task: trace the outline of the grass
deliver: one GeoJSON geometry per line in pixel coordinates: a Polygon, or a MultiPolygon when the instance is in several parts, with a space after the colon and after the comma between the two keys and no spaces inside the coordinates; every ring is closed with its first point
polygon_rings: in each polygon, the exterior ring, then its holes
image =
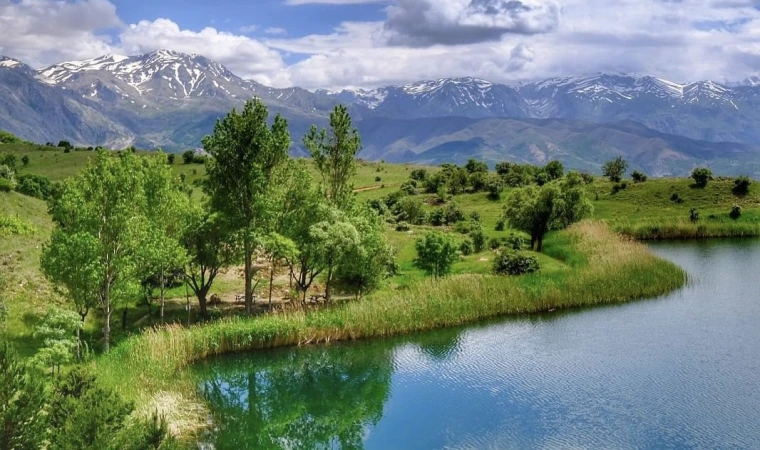
{"type": "MultiPolygon", "coordinates": [[[[440,280],[425,280],[403,289],[381,291],[357,302],[343,303],[331,308],[305,312],[274,313],[254,318],[232,318],[201,326],[188,327],[172,326],[149,330],[124,342],[110,353],[98,359],[96,365],[101,380],[136,402],[143,410],[157,404],[157,398],[170,398],[179,411],[197,410],[202,401],[194,397],[195,388],[183,369],[195,361],[215,355],[264,348],[390,336],[463,324],[501,315],[532,313],[557,309],[624,302],[636,299],[654,297],[678,288],[686,282],[686,275],[680,268],[656,257],[643,245],[619,236],[600,223],[585,222],[550,237],[546,242],[546,257],[556,258],[563,267],[521,277],[501,277],[477,274],[454,275],[440,280]]],[[[170,420],[183,414],[168,412],[170,420]]]]}

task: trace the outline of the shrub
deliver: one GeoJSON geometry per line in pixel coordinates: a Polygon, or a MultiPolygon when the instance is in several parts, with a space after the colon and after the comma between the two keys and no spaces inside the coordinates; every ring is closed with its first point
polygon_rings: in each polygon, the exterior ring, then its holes
{"type": "Polygon", "coordinates": [[[486,242],[486,237],[482,230],[476,230],[469,234],[471,239],[472,239],[474,252],[478,253],[482,252],[485,248],[486,242]]]}
{"type": "Polygon", "coordinates": [[[53,183],[47,178],[41,175],[31,174],[26,174],[19,177],[15,189],[19,193],[44,200],[48,200],[52,195],[54,187],[53,183]]]}
{"type": "Polygon", "coordinates": [[[609,178],[610,181],[618,183],[621,181],[628,167],[627,162],[621,157],[617,157],[616,159],[608,162],[603,165],[603,175],[609,178]]]}
{"type": "Polygon", "coordinates": [[[16,166],[16,158],[14,155],[8,154],[4,154],[6,155],[0,155],[0,165],[2,165],[7,166],[10,170],[15,172],[16,166]]]}
{"type": "Polygon", "coordinates": [[[648,177],[647,175],[637,170],[631,174],[634,183],[642,183],[647,181],[648,177]]]}
{"type": "Polygon", "coordinates": [[[506,251],[498,254],[494,260],[492,268],[492,272],[497,275],[520,275],[537,272],[540,268],[537,258],[531,255],[526,255],[520,252],[510,251],[506,251]]]}
{"type": "Polygon", "coordinates": [[[176,155],[172,153],[171,153],[167,155],[167,161],[170,165],[174,164],[176,155]]]}
{"type": "Polygon", "coordinates": [[[466,239],[460,243],[459,250],[462,255],[467,256],[472,254],[474,250],[473,243],[470,239],[466,239]]]}
{"type": "Polygon", "coordinates": [[[22,140],[9,132],[1,130],[0,131],[0,144],[15,143],[20,143],[22,140]]]}
{"type": "Polygon", "coordinates": [[[376,176],[375,178],[375,182],[381,182],[382,180],[383,179],[379,176],[376,176]]]}
{"type": "Polygon", "coordinates": [[[463,221],[455,224],[454,229],[457,232],[461,234],[468,234],[473,231],[473,224],[469,222],[463,221]]]}
{"type": "Polygon", "coordinates": [[[30,163],[30,159],[28,155],[25,155],[21,158],[22,164],[25,168],[30,163]]]}
{"type": "Polygon", "coordinates": [[[580,173],[581,177],[583,180],[585,184],[591,184],[595,181],[595,177],[593,175],[586,173],[580,173]]]}
{"type": "Polygon", "coordinates": [[[449,225],[465,220],[465,215],[461,210],[456,203],[452,202],[447,205],[444,209],[445,223],[449,225]]]}
{"type": "Polygon", "coordinates": [[[689,214],[689,218],[692,223],[696,223],[700,219],[700,215],[697,209],[695,208],[690,208],[689,214]]]}
{"type": "Polygon", "coordinates": [[[507,247],[513,250],[520,250],[525,246],[525,241],[522,237],[512,234],[503,241],[507,247]]]}
{"type": "Polygon", "coordinates": [[[416,193],[417,182],[414,180],[410,179],[406,181],[401,185],[400,190],[406,194],[407,195],[415,195],[416,193]]]}
{"type": "Polygon", "coordinates": [[[14,187],[14,183],[10,180],[2,178],[0,178],[0,192],[9,192],[13,191],[14,187]]]}
{"type": "Polygon", "coordinates": [[[735,205],[734,205],[731,210],[729,214],[730,218],[734,219],[734,220],[738,219],[741,215],[742,214],[742,210],[741,206],[735,205]]]}
{"type": "Polygon", "coordinates": [[[473,211],[470,215],[470,219],[474,222],[480,223],[481,221],[481,216],[479,212],[477,211],[473,211]]]}
{"type": "Polygon", "coordinates": [[[192,163],[195,156],[194,152],[191,150],[186,150],[182,155],[183,160],[184,164],[190,164],[192,163]]]}
{"type": "Polygon", "coordinates": [[[696,186],[702,188],[706,187],[709,181],[713,179],[712,172],[707,168],[695,168],[691,174],[691,178],[694,179],[696,186]]]}
{"type": "Polygon", "coordinates": [[[427,234],[422,238],[416,241],[415,246],[417,257],[414,262],[416,266],[435,278],[438,278],[447,274],[451,271],[451,267],[458,256],[456,244],[452,238],[442,233],[433,232],[427,234]]]}
{"type": "Polygon", "coordinates": [[[433,226],[440,226],[444,225],[445,221],[445,216],[444,212],[442,208],[437,208],[429,214],[428,220],[429,224],[433,226]]]}
{"type": "Polygon", "coordinates": [[[409,223],[401,221],[403,222],[397,222],[395,229],[398,232],[407,232],[411,230],[411,225],[410,227],[409,223]]]}
{"type": "Polygon", "coordinates": [[[624,190],[627,188],[627,182],[621,182],[623,183],[618,183],[612,186],[612,193],[613,195],[618,193],[619,191],[624,190]]]}
{"type": "Polygon", "coordinates": [[[732,191],[735,195],[744,196],[748,194],[752,183],[751,179],[747,176],[740,176],[735,179],[734,184],[732,191]]]}
{"type": "Polygon", "coordinates": [[[488,244],[490,249],[492,250],[496,250],[500,248],[501,246],[501,241],[497,238],[494,237],[490,239],[488,244]]]}
{"type": "Polygon", "coordinates": [[[683,199],[678,193],[673,193],[670,198],[670,200],[674,202],[679,204],[683,203],[684,200],[683,199]]]}
{"type": "Polygon", "coordinates": [[[414,169],[411,173],[410,175],[411,179],[418,181],[423,182],[427,179],[428,175],[426,169],[414,169]]]}
{"type": "Polygon", "coordinates": [[[486,189],[488,193],[487,198],[493,201],[497,201],[501,199],[501,194],[504,188],[503,183],[499,177],[492,177],[488,182],[486,189]]]}
{"type": "Polygon", "coordinates": [[[503,231],[505,230],[506,222],[504,218],[499,218],[496,223],[495,230],[496,231],[503,231]]]}

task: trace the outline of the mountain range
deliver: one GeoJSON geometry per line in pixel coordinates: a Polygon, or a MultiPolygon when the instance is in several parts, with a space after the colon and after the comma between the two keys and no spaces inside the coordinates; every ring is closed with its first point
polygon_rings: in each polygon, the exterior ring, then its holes
{"type": "Polygon", "coordinates": [[[364,138],[363,158],[425,163],[462,162],[473,156],[491,163],[507,160],[540,163],[557,158],[570,167],[595,171],[609,158],[621,155],[652,175],[683,175],[697,165],[709,165],[722,172],[760,175],[760,78],[729,86],[706,80],[685,84],[645,75],[601,73],[576,77],[556,78],[510,86],[473,78],[447,78],[368,90],[310,91],[299,88],[275,89],[237,76],[220,64],[202,56],[163,50],[136,56],[107,55],[84,61],[73,61],[35,69],[15,59],[0,57],[0,128],[36,142],[68,140],[79,145],[101,145],[117,149],[129,146],[175,150],[200,147],[200,137],[212,131],[215,120],[253,96],[261,98],[271,110],[289,118],[296,155],[300,150],[298,143],[311,124],[326,125],[331,108],[340,103],[348,105],[364,138]]]}

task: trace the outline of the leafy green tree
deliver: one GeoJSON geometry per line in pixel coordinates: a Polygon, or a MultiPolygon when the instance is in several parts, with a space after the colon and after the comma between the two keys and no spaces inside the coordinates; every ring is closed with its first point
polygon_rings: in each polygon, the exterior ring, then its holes
{"type": "Polygon", "coordinates": [[[32,373],[28,365],[23,362],[17,354],[6,341],[2,340],[0,344],[0,449],[7,450],[15,449],[26,450],[45,448],[45,441],[47,437],[47,424],[45,387],[41,380],[32,373]]]}
{"type": "Polygon", "coordinates": [[[632,180],[636,183],[642,183],[647,181],[648,177],[647,175],[642,172],[636,170],[631,174],[632,180]]]}
{"type": "Polygon", "coordinates": [[[556,180],[560,178],[564,175],[564,168],[563,164],[559,161],[553,160],[548,163],[544,166],[543,171],[547,176],[549,181],[556,180]]]}
{"type": "Polygon", "coordinates": [[[353,186],[350,181],[356,172],[356,164],[355,157],[361,149],[361,139],[357,130],[352,124],[351,118],[346,107],[342,105],[337,105],[330,115],[330,132],[325,129],[318,131],[316,126],[312,126],[310,132],[303,138],[304,145],[310,152],[314,162],[322,177],[326,197],[338,208],[344,210],[348,210],[353,198],[353,186]]]}
{"type": "Polygon", "coordinates": [[[337,276],[341,283],[352,290],[359,297],[379,288],[387,277],[394,273],[396,269],[393,250],[387,242],[384,235],[383,225],[378,215],[368,208],[363,208],[354,212],[350,220],[358,232],[359,238],[358,244],[348,249],[345,259],[345,263],[339,266],[337,276]]]}
{"type": "Polygon", "coordinates": [[[198,300],[201,317],[207,317],[207,297],[220,270],[233,264],[239,259],[240,251],[237,238],[231,228],[224,220],[223,215],[215,214],[199,206],[191,206],[188,210],[188,217],[182,238],[182,242],[189,256],[185,270],[185,274],[188,284],[198,300]]]}
{"type": "Polygon", "coordinates": [[[43,250],[43,261],[48,258],[48,263],[43,263],[44,271],[53,281],[64,284],[72,297],[81,295],[86,289],[89,293],[81,305],[89,304],[90,295],[94,293],[104,318],[104,350],[109,351],[111,334],[110,321],[116,303],[130,298],[136,286],[134,275],[135,252],[140,240],[136,233],[144,219],[146,204],[143,161],[130,153],[123,153],[117,158],[101,150],[82,172],[64,182],[60,195],[54,196],[50,208],[57,229],[52,235],[51,241],[43,250]],[[64,269],[68,257],[74,257],[82,263],[82,269],[64,269]]]}
{"type": "Polygon", "coordinates": [[[270,228],[274,214],[270,194],[276,187],[274,182],[278,170],[287,159],[291,141],[287,122],[279,113],[269,127],[267,107],[259,100],[247,101],[241,113],[233,109],[226,117],[216,123],[213,135],[203,138],[203,147],[212,158],[208,165],[208,176],[206,191],[210,198],[212,210],[222,213],[230,225],[240,233],[243,248],[246,312],[250,314],[253,309],[253,255],[256,250],[256,241],[266,235],[270,228]]]}
{"type": "Polygon", "coordinates": [[[752,181],[748,176],[743,175],[738,177],[734,181],[734,186],[732,189],[733,195],[741,196],[745,196],[749,194],[750,188],[752,181]]]}
{"type": "Polygon", "coordinates": [[[691,174],[691,178],[694,179],[695,183],[697,187],[702,188],[706,187],[709,181],[713,179],[712,172],[707,168],[695,168],[691,174]]]}
{"type": "Polygon", "coordinates": [[[501,163],[497,163],[496,166],[496,171],[499,176],[506,176],[515,166],[515,164],[510,162],[503,162],[501,163]]]}
{"type": "Polygon", "coordinates": [[[435,278],[439,278],[450,273],[452,265],[457,259],[457,245],[453,238],[441,233],[435,232],[431,232],[416,241],[415,246],[417,256],[414,262],[416,266],[435,278]]]}
{"type": "Polygon", "coordinates": [[[487,163],[473,159],[469,159],[465,166],[466,171],[471,174],[481,172],[487,173],[489,169],[487,163]]]}
{"type": "Polygon", "coordinates": [[[29,165],[30,161],[30,159],[28,155],[24,155],[21,159],[22,162],[22,166],[25,167],[29,165]]]}
{"type": "Polygon", "coordinates": [[[603,166],[603,175],[613,182],[620,182],[626,171],[628,167],[628,164],[622,157],[618,156],[613,160],[606,162],[603,166]]]}
{"type": "Polygon", "coordinates": [[[356,249],[360,244],[359,234],[356,228],[348,219],[342,211],[329,207],[326,219],[312,226],[309,231],[311,244],[315,253],[322,255],[322,263],[326,271],[326,287],[325,296],[327,300],[331,300],[334,276],[341,264],[345,262],[347,257],[352,254],[356,254],[356,249]]]}
{"type": "Polygon", "coordinates": [[[43,346],[35,356],[35,360],[42,366],[51,368],[51,374],[60,373],[60,366],[71,362],[76,357],[81,355],[79,334],[83,324],[77,312],[54,308],[49,310],[42,322],[35,330],[34,337],[43,341],[43,346]]]}
{"type": "Polygon", "coordinates": [[[195,155],[194,151],[190,150],[186,150],[188,151],[183,152],[182,156],[184,164],[192,164],[194,161],[195,155]]]}
{"type": "Polygon", "coordinates": [[[169,165],[173,165],[174,164],[176,155],[172,153],[169,153],[167,156],[167,162],[169,165]]]}
{"type": "Polygon", "coordinates": [[[537,252],[542,252],[544,236],[551,230],[564,228],[590,214],[592,207],[585,194],[584,183],[581,176],[573,172],[561,180],[552,182],[540,187],[534,186],[528,186],[514,191],[507,202],[505,210],[505,218],[510,224],[512,228],[523,231],[529,234],[531,238],[531,248],[535,248],[537,252]]]}
{"type": "Polygon", "coordinates": [[[263,241],[263,248],[268,258],[270,264],[269,285],[268,299],[271,306],[273,293],[275,266],[278,262],[285,259],[293,259],[297,257],[298,253],[298,249],[293,241],[275,232],[267,234],[263,241]]]}
{"type": "Polygon", "coordinates": [[[420,169],[415,169],[411,171],[410,176],[410,178],[419,182],[423,182],[427,179],[428,175],[428,174],[427,170],[423,168],[418,168],[420,169]]]}
{"type": "Polygon", "coordinates": [[[472,240],[474,253],[478,253],[482,252],[485,248],[486,244],[486,236],[482,229],[478,229],[471,232],[470,237],[472,240]]]}

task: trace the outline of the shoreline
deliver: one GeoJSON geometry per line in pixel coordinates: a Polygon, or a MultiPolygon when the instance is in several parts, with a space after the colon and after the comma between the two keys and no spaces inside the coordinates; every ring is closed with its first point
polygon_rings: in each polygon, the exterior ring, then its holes
{"type": "Polygon", "coordinates": [[[388,337],[473,323],[483,320],[518,314],[530,314],[588,306],[621,303],[660,296],[682,287],[687,281],[687,274],[676,265],[654,255],[645,245],[618,234],[600,222],[585,222],[550,236],[544,253],[566,263],[567,269],[518,277],[483,275],[459,275],[437,280],[426,280],[401,291],[380,291],[361,300],[311,312],[278,313],[252,318],[235,318],[186,328],[175,325],[149,330],[124,342],[107,354],[96,359],[95,366],[101,380],[135,403],[139,415],[148,415],[155,411],[165,414],[173,432],[181,438],[190,439],[207,425],[208,412],[191,379],[183,370],[193,363],[212,356],[269,348],[388,337]]]}

